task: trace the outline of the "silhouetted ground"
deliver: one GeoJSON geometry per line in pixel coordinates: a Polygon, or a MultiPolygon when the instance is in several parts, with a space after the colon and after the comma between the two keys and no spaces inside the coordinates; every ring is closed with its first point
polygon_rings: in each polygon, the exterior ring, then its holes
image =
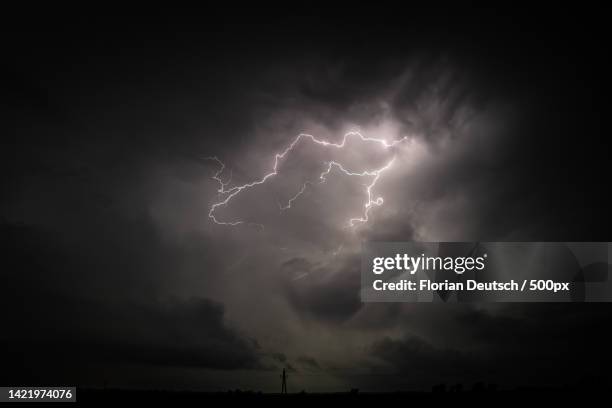
{"type": "Polygon", "coordinates": [[[272,394],[248,391],[230,391],[222,393],[183,392],[161,391],[98,390],[77,390],[77,400],[81,403],[95,403],[106,404],[123,402],[128,403],[187,403],[191,405],[199,403],[246,403],[252,405],[278,406],[282,405],[291,406],[324,402],[340,404],[366,404],[375,408],[384,408],[377,404],[401,403],[406,406],[420,403],[433,404],[459,404],[507,406],[515,406],[519,404],[549,404],[554,403],[573,404],[583,404],[587,401],[591,401],[608,390],[598,389],[522,389],[503,391],[493,391],[489,390],[454,392],[401,392],[379,393],[356,392],[336,393],[316,393],[272,394]]]}

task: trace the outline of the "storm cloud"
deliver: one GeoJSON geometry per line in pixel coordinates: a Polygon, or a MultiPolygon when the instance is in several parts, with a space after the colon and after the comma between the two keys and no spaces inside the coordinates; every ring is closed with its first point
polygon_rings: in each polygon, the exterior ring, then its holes
{"type": "Polygon", "coordinates": [[[600,145],[607,123],[602,107],[604,72],[598,32],[578,30],[570,35],[559,29],[570,19],[469,15],[463,18],[420,13],[375,16],[368,11],[367,17],[351,18],[214,16],[160,25],[126,19],[109,28],[107,21],[73,22],[60,31],[42,24],[38,30],[14,29],[4,49],[9,60],[2,68],[7,91],[0,97],[7,138],[0,152],[2,258],[2,305],[11,329],[2,331],[0,341],[10,356],[2,377],[9,383],[47,384],[55,378],[79,385],[157,388],[225,389],[239,387],[276,391],[279,369],[291,367],[291,389],[335,391],[356,388],[382,390],[427,388],[438,382],[494,381],[507,385],[576,383],[588,375],[606,375],[595,361],[597,353],[604,353],[609,336],[599,331],[610,314],[603,305],[452,305],[362,304],[359,299],[359,256],[362,240],[485,241],[592,241],[609,239],[604,220],[609,212],[604,198],[607,152],[600,145]],[[266,183],[244,191],[215,213],[221,221],[244,220],[244,225],[216,225],[209,217],[211,206],[223,199],[215,174],[231,187],[259,180],[272,170],[274,158],[302,133],[336,144],[350,131],[389,142],[406,140],[390,150],[353,138],[341,152],[301,142],[266,183]],[[372,189],[372,199],[385,199],[368,211],[368,221],[349,227],[348,220],[363,215],[370,177],[354,177],[333,169],[321,184],[320,176],[332,159],[357,172],[379,168],[393,158],[393,164],[372,189]],[[281,209],[306,185],[289,209],[281,209]]]}

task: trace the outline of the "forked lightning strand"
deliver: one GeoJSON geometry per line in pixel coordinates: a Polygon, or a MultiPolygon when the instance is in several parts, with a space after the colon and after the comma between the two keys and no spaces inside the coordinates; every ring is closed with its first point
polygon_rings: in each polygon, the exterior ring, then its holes
{"type": "MultiPolygon", "coordinates": [[[[217,208],[225,206],[242,191],[265,183],[268,179],[278,174],[278,168],[280,161],[286,157],[301,140],[307,139],[316,144],[331,148],[340,149],[344,148],[349,137],[357,137],[364,142],[375,142],[386,148],[391,148],[407,139],[407,137],[389,143],[382,139],[365,137],[358,132],[350,132],[345,135],[340,143],[334,143],[318,139],[309,134],[299,134],[285,150],[275,155],[272,171],[256,181],[238,186],[228,187],[231,181],[231,173],[227,181],[223,181],[221,176],[225,169],[225,164],[216,157],[206,158],[218,163],[221,168],[211,177],[220,185],[217,191],[224,199],[211,205],[208,216],[214,223],[221,225],[237,226],[246,222],[241,220],[231,221],[219,221],[214,214],[217,208]]],[[[348,170],[338,162],[333,161],[327,162],[328,168],[319,176],[319,183],[323,183],[334,167],[349,176],[364,177],[372,177],[372,181],[366,186],[367,200],[364,204],[364,211],[362,216],[357,218],[351,218],[348,223],[351,228],[358,223],[368,222],[370,209],[374,206],[381,206],[383,202],[383,197],[372,198],[372,190],[383,172],[391,167],[395,157],[379,169],[354,172],[348,170]]],[[[281,210],[286,210],[291,208],[292,203],[302,195],[308,186],[314,183],[307,181],[302,186],[295,196],[289,199],[285,205],[278,204],[281,210]]]]}

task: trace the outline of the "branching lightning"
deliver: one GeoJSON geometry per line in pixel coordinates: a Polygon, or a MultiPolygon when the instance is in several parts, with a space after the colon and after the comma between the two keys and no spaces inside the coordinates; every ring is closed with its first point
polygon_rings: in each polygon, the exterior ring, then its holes
{"type": "MultiPolygon", "coordinates": [[[[340,143],[334,143],[318,139],[309,134],[300,133],[284,151],[275,154],[272,171],[264,175],[261,179],[241,185],[230,187],[232,175],[225,182],[221,177],[225,170],[225,164],[215,156],[206,158],[219,164],[219,169],[211,178],[217,182],[219,187],[217,191],[223,199],[211,205],[207,216],[214,222],[219,225],[235,226],[246,223],[242,220],[228,221],[220,221],[214,214],[219,207],[224,207],[235,197],[243,191],[265,183],[270,178],[277,175],[280,162],[303,140],[309,140],[316,144],[334,149],[343,149],[349,137],[357,137],[362,141],[376,143],[387,149],[391,148],[405,141],[407,137],[389,143],[383,139],[365,137],[358,132],[350,132],[345,135],[340,143]]],[[[327,169],[320,174],[318,183],[324,183],[331,171],[335,168],[348,176],[363,177],[369,177],[373,178],[366,186],[367,200],[364,204],[363,216],[349,219],[348,226],[353,227],[358,223],[366,223],[369,218],[369,212],[373,206],[381,206],[384,201],[380,196],[373,199],[372,190],[384,172],[390,168],[396,158],[394,157],[379,169],[356,172],[347,170],[341,163],[334,161],[327,162],[327,169]]],[[[314,185],[312,181],[306,181],[295,195],[288,200],[286,204],[278,204],[281,211],[290,209],[292,205],[306,190],[309,185],[314,185]]]]}

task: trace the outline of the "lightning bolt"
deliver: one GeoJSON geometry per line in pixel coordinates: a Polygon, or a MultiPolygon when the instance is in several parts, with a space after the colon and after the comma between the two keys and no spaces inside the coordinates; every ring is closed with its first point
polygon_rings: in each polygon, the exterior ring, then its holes
{"type": "MultiPolygon", "coordinates": [[[[272,177],[277,175],[280,162],[303,140],[309,140],[313,143],[333,149],[343,149],[350,137],[355,137],[365,142],[373,142],[379,144],[387,150],[405,141],[407,136],[389,143],[383,139],[367,137],[358,132],[350,132],[345,134],[340,143],[334,143],[316,138],[312,135],[303,133],[298,135],[283,151],[275,154],[272,170],[258,180],[241,185],[230,187],[231,176],[225,181],[221,178],[226,166],[217,156],[205,158],[216,162],[220,168],[211,178],[217,182],[219,187],[217,191],[222,198],[221,200],[212,204],[207,215],[213,223],[220,225],[235,226],[246,223],[242,220],[228,221],[221,221],[215,215],[215,211],[220,207],[224,207],[235,197],[243,191],[263,184],[272,177]]],[[[341,163],[334,161],[327,162],[327,168],[319,177],[319,183],[324,183],[331,172],[334,168],[349,176],[362,177],[372,177],[372,181],[366,185],[367,200],[364,204],[363,216],[349,219],[348,227],[353,227],[358,223],[366,223],[369,219],[369,213],[373,206],[381,206],[384,201],[382,197],[372,198],[372,190],[384,172],[390,168],[396,158],[394,157],[379,169],[356,172],[347,170],[341,163]]],[[[290,209],[294,201],[298,199],[313,182],[306,181],[294,196],[288,200],[286,204],[278,204],[281,211],[290,209]]],[[[256,225],[263,227],[260,223],[256,225]]]]}

